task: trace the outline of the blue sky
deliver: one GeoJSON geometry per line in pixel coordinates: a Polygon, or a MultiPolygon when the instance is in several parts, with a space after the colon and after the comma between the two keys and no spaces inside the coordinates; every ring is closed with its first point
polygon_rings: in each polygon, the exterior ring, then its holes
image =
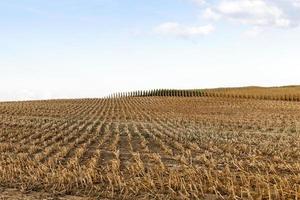
{"type": "Polygon", "coordinates": [[[113,92],[155,88],[199,88],[256,85],[270,86],[277,85],[299,84],[300,61],[299,57],[300,47],[300,0],[216,0],[211,1],[197,0],[36,0],[11,0],[0,2],[0,100],[13,100],[59,98],[101,97],[113,92]]]}

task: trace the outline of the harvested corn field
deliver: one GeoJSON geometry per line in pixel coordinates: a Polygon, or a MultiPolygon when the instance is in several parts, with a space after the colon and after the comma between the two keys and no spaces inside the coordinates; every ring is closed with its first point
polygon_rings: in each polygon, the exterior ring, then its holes
{"type": "Polygon", "coordinates": [[[219,97],[132,97],[97,99],[8,102],[0,103],[0,187],[29,192],[46,192],[51,195],[63,197],[69,195],[94,199],[293,199],[300,198],[300,101],[288,101],[219,97]]]}

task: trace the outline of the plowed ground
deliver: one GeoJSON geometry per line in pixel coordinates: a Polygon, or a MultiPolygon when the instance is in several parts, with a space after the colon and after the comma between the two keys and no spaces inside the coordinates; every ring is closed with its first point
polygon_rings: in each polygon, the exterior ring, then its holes
{"type": "MultiPolygon", "coordinates": [[[[0,186],[5,189],[14,188],[29,195],[33,192],[45,193],[49,196],[64,198],[68,195],[76,195],[84,198],[107,199],[256,199],[294,199],[300,197],[300,102],[203,97],[131,97],[133,98],[104,99],[62,100],[0,103],[0,186]]],[[[0,189],[0,197],[5,195],[0,189]]],[[[10,200],[14,197],[5,196],[10,200]]]]}

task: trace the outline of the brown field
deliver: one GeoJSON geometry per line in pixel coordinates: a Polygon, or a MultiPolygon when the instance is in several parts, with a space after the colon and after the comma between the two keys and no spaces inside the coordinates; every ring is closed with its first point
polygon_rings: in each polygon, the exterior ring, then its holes
{"type": "Polygon", "coordinates": [[[39,198],[84,199],[88,198],[95,199],[300,199],[300,102],[292,99],[281,100],[277,99],[244,98],[238,95],[234,98],[215,95],[211,97],[132,97],[124,98],[11,102],[0,102],[0,199],[35,199],[39,198]]]}

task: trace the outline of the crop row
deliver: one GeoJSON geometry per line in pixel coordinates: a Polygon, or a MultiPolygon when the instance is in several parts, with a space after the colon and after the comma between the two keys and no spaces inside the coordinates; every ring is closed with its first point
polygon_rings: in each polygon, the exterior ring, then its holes
{"type": "Polygon", "coordinates": [[[300,169],[300,145],[299,132],[296,127],[300,118],[300,106],[298,102],[282,101],[265,101],[241,98],[234,101],[229,98],[198,97],[190,98],[138,97],[140,98],[119,98],[97,99],[0,103],[0,186],[15,187],[23,190],[48,191],[52,193],[82,195],[95,198],[128,199],[152,198],[157,199],[202,199],[206,198],[229,199],[299,199],[300,191],[299,177],[300,169]]]}

